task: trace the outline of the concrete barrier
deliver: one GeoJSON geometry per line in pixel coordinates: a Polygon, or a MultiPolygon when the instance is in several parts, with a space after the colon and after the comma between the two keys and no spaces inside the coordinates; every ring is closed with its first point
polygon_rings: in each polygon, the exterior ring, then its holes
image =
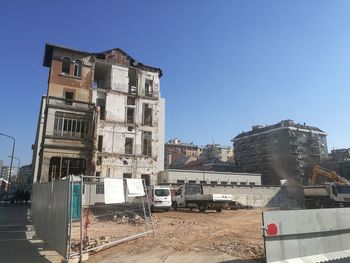
{"type": "Polygon", "coordinates": [[[350,262],[350,208],[334,208],[332,209],[289,210],[283,211],[263,211],[263,228],[265,247],[266,263],[291,263],[332,262],[350,262]],[[328,261],[337,259],[342,261],[328,261]]]}
{"type": "Polygon", "coordinates": [[[284,186],[241,186],[219,185],[206,185],[202,187],[204,188],[204,193],[210,193],[229,194],[233,196],[233,199],[245,205],[250,205],[254,207],[278,207],[284,209],[290,209],[303,207],[304,202],[304,198],[301,189],[284,186]]]}

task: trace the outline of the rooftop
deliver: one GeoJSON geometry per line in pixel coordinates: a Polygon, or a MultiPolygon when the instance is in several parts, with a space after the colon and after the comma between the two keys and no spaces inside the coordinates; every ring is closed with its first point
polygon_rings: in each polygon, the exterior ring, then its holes
{"type": "Polygon", "coordinates": [[[52,59],[52,55],[53,51],[54,48],[61,49],[77,53],[84,54],[87,56],[92,56],[95,58],[106,60],[105,54],[113,52],[111,51],[115,51],[119,52],[129,59],[130,61],[131,66],[143,69],[148,69],[152,71],[158,71],[161,78],[162,74],[162,70],[159,68],[154,67],[145,65],[146,64],[141,63],[132,57],[127,53],[121,49],[119,48],[114,48],[106,51],[98,52],[91,52],[75,49],[61,45],[56,44],[46,43],[45,48],[43,63],[43,66],[48,67],[49,67],[52,59]]]}
{"type": "Polygon", "coordinates": [[[245,132],[243,132],[237,135],[232,141],[239,138],[252,135],[257,134],[275,129],[280,128],[287,128],[292,127],[294,128],[307,130],[314,131],[326,134],[325,132],[318,128],[313,126],[309,126],[304,123],[305,124],[296,123],[295,124],[293,120],[283,120],[276,124],[265,126],[265,127],[258,125],[253,126],[251,131],[245,132]]]}

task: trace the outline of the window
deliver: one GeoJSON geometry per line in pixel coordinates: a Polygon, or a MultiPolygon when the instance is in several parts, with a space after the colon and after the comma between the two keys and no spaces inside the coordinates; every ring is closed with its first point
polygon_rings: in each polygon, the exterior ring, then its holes
{"type": "Polygon", "coordinates": [[[169,189],[155,189],[154,192],[155,196],[161,197],[165,197],[170,196],[170,192],[169,189]]]}
{"type": "Polygon", "coordinates": [[[75,92],[69,91],[65,91],[64,94],[65,100],[65,104],[68,105],[73,105],[74,93],[75,92]]]}
{"type": "Polygon", "coordinates": [[[145,81],[145,96],[152,97],[153,95],[153,80],[147,79],[145,81]]]}
{"type": "Polygon", "coordinates": [[[245,182],[241,182],[240,185],[247,185],[247,183],[245,182]]]}
{"type": "Polygon", "coordinates": [[[128,96],[127,99],[127,105],[135,105],[135,97],[128,96]]]}
{"type": "Polygon", "coordinates": [[[132,178],[132,174],[130,173],[123,173],[123,178],[132,178]]]}
{"type": "Polygon", "coordinates": [[[255,182],[250,182],[249,185],[254,186],[255,184],[255,182]]]}
{"type": "Polygon", "coordinates": [[[97,98],[96,103],[96,105],[100,107],[100,120],[105,120],[106,118],[106,112],[105,108],[106,110],[105,104],[106,106],[106,99],[104,98],[97,98]]]}
{"type": "Polygon", "coordinates": [[[231,182],[231,185],[237,185],[237,182],[231,182]]]}
{"type": "Polygon", "coordinates": [[[152,132],[148,132],[144,131],[143,133],[142,146],[142,154],[148,156],[152,156],[152,132]]]}
{"type": "Polygon", "coordinates": [[[227,185],[227,183],[228,182],[224,181],[219,182],[223,185],[227,185]]]}
{"type": "Polygon", "coordinates": [[[129,78],[129,94],[136,95],[137,93],[137,88],[138,80],[137,69],[133,68],[129,68],[128,76],[129,78]]]}
{"type": "Polygon", "coordinates": [[[102,156],[98,156],[97,159],[97,163],[96,161],[97,166],[103,165],[102,164],[102,156]]]}
{"type": "Polygon", "coordinates": [[[216,185],[218,182],[216,181],[210,181],[210,184],[216,185]]]}
{"type": "Polygon", "coordinates": [[[70,73],[70,66],[71,62],[70,58],[66,57],[65,56],[62,60],[62,73],[65,74],[69,75],[70,73]]]}
{"type": "Polygon", "coordinates": [[[195,184],[196,182],[196,180],[189,180],[190,185],[191,184],[195,184]]]}
{"type": "Polygon", "coordinates": [[[96,184],[96,194],[104,194],[104,185],[100,183],[98,184],[96,184]]]}
{"type": "Polygon", "coordinates": [[[88,126],[89,122],[88,117],[87,117],[83,115],[75,114],[60,112],[56,112],[55,115],[54,126],[53,135],[60,136],[76,137],[80,138],[84,138],[88,137],[88,126]]]}
{"type": "MultiPolygon", "coordinates": [[[[176,191],[175,195],[181,195],[182,193],[182,191],[183,187],[181,187],[176,191]]],[[[177,180],[177,183],[184,183],[184,180],[177,180]]]]}
{"type": "Polygon", "coordinates": [[[207,181],[200,181],[200,184],[207,184],[207,181]]]}
{"type": "Polygon", "coordinates": [[[133,138],[125,138],[125,154],[133,154],[133,138]]]}
{"type": "Polygon", "coordinates": [[[103,144],[103,136],[99,135],[101,136],[98,136],[98,151],[101,152],[102,152],[103,144]]]}
{"type": "Polygon", "coordinates": [[[147,104],[143,104],[143,125],[152,126],[152,109],[151,105],[147,104]]]}
{"type": "Polygon", "coordinates": [[[82,66],[82,62],[80,60],[76,60],[78,61],[75,61],[74,66],[74,76],[77,77],[81,77],[82,66]]]}
{"type": "Polygon", "coordinates": [[[127,123],[134,123],[134,108],[127,107],[126,120],[127,123]]]}
{"type": "MultiPolygon", "coordinates": [[[[177,183],[179,184],[183,184],[186,182],[183,180],[177,180],[177,183]]],[[[180,189],[176,192],[176,195],[178,195],[178,193],[180,189]]],[[[182,192],[179,193],[180,195],[181,193],[182,192]]]]}
{"type": "Polygon", "coordinates": [[[145,185],[148,186],[150,185],[150,175],[148,174],[141,174],[141,180],[142,178],[145,182],[145,185]]]}

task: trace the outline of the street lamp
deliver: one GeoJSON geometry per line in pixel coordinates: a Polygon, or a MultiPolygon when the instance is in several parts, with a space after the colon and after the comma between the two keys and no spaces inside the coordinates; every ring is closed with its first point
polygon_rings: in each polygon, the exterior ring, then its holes
{"type": "MultiPolygon", "coordinates": [[[[19,174],[20,166],[20,158],[14,156],[12,157],[18,161],[18,165],[17,176],[19,174]]],[[[10,158],[13,156],[8,156],[10,158]]]]}
{"type": "Polygon", "coordinates": [[[9,158],[13,158],[12,157],[17,160],[18,160],[17,177],[17,183],[19,178],[20,164],[20,158],[13,156],[8,156],[9,158]]]}
{"type": "Polygon", "coordinates": [[[1,133],[0,134],[2,136],[7,137],[13,140],[12,154],[11,157],[10,169],[8,177],[8,190],[10,187],[10,181],[11,177],[10,177],[11,175],[13,162],[13,158],[15,149],[15,138],[11,136],[1,133]]]}

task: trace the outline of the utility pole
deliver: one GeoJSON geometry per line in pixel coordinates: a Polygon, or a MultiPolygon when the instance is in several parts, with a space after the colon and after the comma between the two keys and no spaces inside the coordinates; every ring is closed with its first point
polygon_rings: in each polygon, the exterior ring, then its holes
{"type": "Polygon", "coordinates": [[[9,190],[10,186],[11,175],[12,171],[13,159],[15,148],[15,138],[11,136],[1,133],[0,134],[2,136],[7,137],[13,140],[12,154],[11,157],[10,169],[8,177],[8,189],[6,190],[9,190]]]}

